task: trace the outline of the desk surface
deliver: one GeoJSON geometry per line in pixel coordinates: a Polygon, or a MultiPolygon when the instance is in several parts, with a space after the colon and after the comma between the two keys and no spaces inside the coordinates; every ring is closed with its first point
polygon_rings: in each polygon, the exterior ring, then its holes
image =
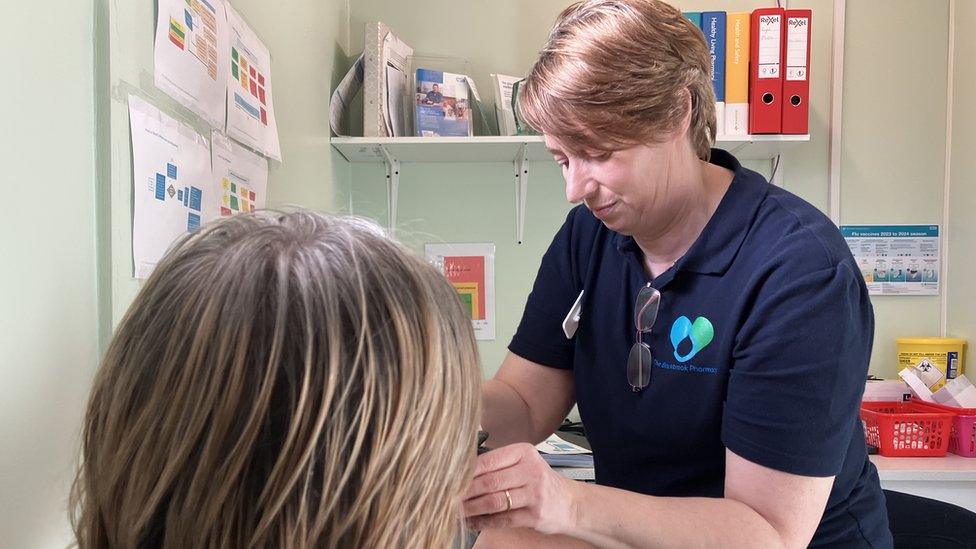
{"type": "Polygon", "coordinates": [[[893,458],[874,455],[869,457],[878,469],[880,480],[885,481],[953,481],[976,482],[976,458],[966,458],[949,453],[945,457],[915,458],[893,458]]]}

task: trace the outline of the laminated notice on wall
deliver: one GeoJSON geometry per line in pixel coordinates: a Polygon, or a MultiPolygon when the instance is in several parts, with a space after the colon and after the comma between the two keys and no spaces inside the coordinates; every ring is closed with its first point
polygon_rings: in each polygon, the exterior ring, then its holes
{"type": "Polygon", "coordinates": [[[228,61],[230,69],[227,85],[227,135],[251,148],[281,162],[281,153],[273,99],[271,68],[271,56],[269,50],[242,18],[232,7],[227,6],[227,15],[230,28],[230,57],[228,61]]]}
{"type": "Polygon", "coordinates": [[[495,292],[494,265],[495,245],[490,243],[484,244],[426,244],[425,249],[426,259],[444,274],[457,291],[465,308],[471,317],[475,335],[478,340],[495,340],[495,292]]]}
{"type": "Polygon", "coordinates": [[[224,0],[159,0],[154,53],[154,81],[158,88],[205,120],[214,128],[223,128],[225,123],[227,74],[231,68],[226,59],[229,53],[229,30],[224,0]]]}
{"type": "Polygon", "coordinates": [[[940,270],[940,238],[938,225],[848,225],[839,227],[852,252],[871,295],[938,295],[940,270]]]}
{"type": "Polygon", "coordinates": [[[133,243],[134,277],[146,279],[174,241],[183,235],[195,231],[215,217],[216,207],[215,194],[212,190],[212,177],[209,141],[188,126],[164,114],[155,107],[135,96],[129,96],[129,111],[132,149],[133,185],[133,243]]]}
{"type": "Polygon", "coordinates": [[[248,213],[265,208],[269,175],[267,159],[250,151],[219,132],[212,132],[212,157],[214,184],[213,189],[218,198],[219,217],[226,217],[240,213],[248,213]]]}

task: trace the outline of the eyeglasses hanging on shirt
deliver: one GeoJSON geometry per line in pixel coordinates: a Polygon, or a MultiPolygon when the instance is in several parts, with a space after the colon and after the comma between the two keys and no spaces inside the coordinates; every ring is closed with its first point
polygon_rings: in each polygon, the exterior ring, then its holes
{"type": "Polygon", "coordinates": [[[650,332],[656,320],[661,296],[658,290],[648,283],[639,290],[635,305],[635,316],[636,340],[629,353],[627,364],[627,379],[633,391],[638,392],[646,388],[650,382],[653,366],[653,358],[650,347],[642,341],[642,335],[650,332]]]}

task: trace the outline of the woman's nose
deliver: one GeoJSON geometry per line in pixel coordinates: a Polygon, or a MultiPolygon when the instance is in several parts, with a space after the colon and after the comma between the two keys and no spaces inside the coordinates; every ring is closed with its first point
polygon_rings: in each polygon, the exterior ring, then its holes
{"type": "Polygon", "coordinates": [[[565,173],[566,191],[566,198],[571,203],[577,203],[581,202],[595,191],[596,185],[594,181],[589,176],[586,170],[571,167],[567,169],[565,173]]]}

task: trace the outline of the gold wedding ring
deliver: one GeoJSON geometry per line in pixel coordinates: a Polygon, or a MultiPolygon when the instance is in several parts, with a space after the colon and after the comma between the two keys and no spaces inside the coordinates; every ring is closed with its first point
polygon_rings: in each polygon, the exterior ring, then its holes
{"type": "Polygon", "coordinates": [[[505,512],[511,511],[513,504],[511,496],[509,490],[504,490],[504,493],[506,497],[507,503],[507,507],[505,510],[505,512]]]}

